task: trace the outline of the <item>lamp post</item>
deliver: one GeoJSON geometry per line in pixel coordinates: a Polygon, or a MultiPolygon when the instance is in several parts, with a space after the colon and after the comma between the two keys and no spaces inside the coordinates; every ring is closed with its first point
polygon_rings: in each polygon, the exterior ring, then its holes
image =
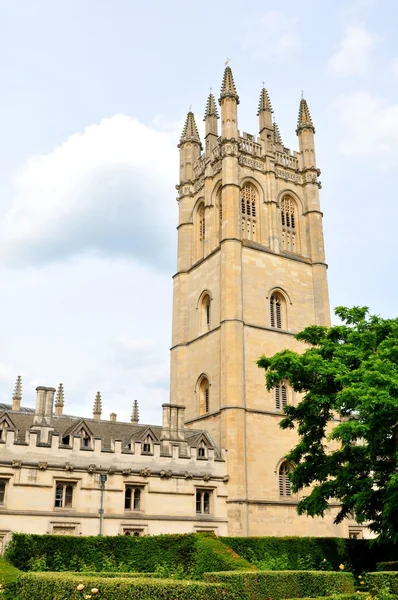
{"type": "Polygon", "coordinates": [[[101,472],[100,477],[100,510],[99,508],[100,524],[99,535],[102,536],[103,534],[103,523],[104,507],[103,509],[104,503],[104,496],[105,484],[107,480],[107,474],[101,472]]]}

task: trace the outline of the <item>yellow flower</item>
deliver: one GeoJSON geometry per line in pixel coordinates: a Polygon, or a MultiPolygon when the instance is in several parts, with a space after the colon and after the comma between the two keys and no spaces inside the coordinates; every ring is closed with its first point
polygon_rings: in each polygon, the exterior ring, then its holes
{"type": "Polygon", "coordinates": [[[359,574],[358,579],[362,579],[362,576],[360,575],[359,574]]]}
{"type": "Polygon", "coordinates": [[[92,596],[90,594],[86,594],[88,595],[85,595],[85,600],[90,600],[92,596]]]}
{"type": "Polygon", "coordinates": [[[361,585],[365,585],[363,584],[366,582],[362,581],[360,583],[361,585]]]}
{"type": "Polygon", "coordinates": [[[97,594],[99,590],[96,588],[92,588],[91,590],[91,594],[95,595],[96,594],[97,594]]]}
{"type": "Polygon", "coordinates": [[[324,557],[323,562],[326,562],[326,558],[325,559],[324,557]]]}
{"type": "Polygon", "coordinates": [[[85,586],[81,583],[77,586],[76,590],[77,589],[78,591],[82,591],[83,590],[85,586]]]}
{"type": "Polygon", "coordinates": [[[340,564],[339,567],[340,570],[344,570],[344,568],[345,568],[343,564],[340,564]]]}

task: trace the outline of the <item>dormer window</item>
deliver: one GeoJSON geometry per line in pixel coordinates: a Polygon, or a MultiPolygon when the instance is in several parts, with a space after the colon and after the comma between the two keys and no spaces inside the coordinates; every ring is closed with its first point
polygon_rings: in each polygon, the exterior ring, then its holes
{"type": "Polygon", "coordinates": [[[201,442],[200,446],[197,449],[197,457],[200,458],[206,458],[206,453],[207,449],[205,444],[203,443],[205,442],[201,442]]]}
{"type": "Polygon", "coordinates": [[[81,438],[82,438],[81,445],[82,448],[91,448],[91,437],[83,427],[80,432],[81,438]]]}
{"type": "Polygon", "coordinates": [[[0,424],[0,441],[5,441],[6,437],[6,430],[9,426],[7,421],[8,420],[4,419],[3,420],[0,424]]]}
{"type": "Polygon", "coordinates": [[[150,435],[147,435],[142,445],[142,452],[148,454],[152,454],[153,452],[153,441],[150,435]]]}

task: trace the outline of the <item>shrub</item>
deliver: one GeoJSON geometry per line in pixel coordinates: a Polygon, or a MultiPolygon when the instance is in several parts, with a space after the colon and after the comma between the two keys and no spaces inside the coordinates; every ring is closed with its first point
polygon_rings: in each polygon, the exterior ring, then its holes
{"type": "MultiPolygon", "coordinates": [[[[357,593],[341,594],[334,594],[331,596],[320,596],[317,598],[311,598],[311,600],[366,600],[369,596],[369,593],[363,592],[355,592],[357,593]]],[[[289,599],[292,600],[310,600],[309,598],[303,598],[297,599],[289,599]]]]}
{"type": "Polygon", "coordinates": [[[389,561],[385,562],[378,562],[377,565],[377,571],[398,571],[398,561],[389,561]]]}
{"type": "Polygon", "coordinates": [[[242,558],[213,535],[204,534],[167,535],[138,537],[128,536],[106,537],[85,537],[14,534],[6,552],[8,560],[22,570],[45,571],[74,571],[85,572],[89,571],[126,572],[157,572],[164,577],[172,577],[176,579],[189,578],[201,578],[204,571],[239,570],[254,568],[247,560],[242,558]]]}
{"type": "Polygon", "coordinates": [[[2,594],[2,598],[14,598],[15,596],[14,589],[15,591],[16,584],[18,577],[21,573],[21,571],[2,558],[0,556],[0,586],[2,586],[0,589],[5,591],[2,594]]]}
{"type": "Polygon", "coordinates": [[[306,571],[269,571],[249,572],[240,572],[208,573],[204,574],[204,581],[211,582],[229,584],[241,600],[262,600],[267,597],[276,600],[288,598],[318,597],[333,594],[354,593],[354,577],[349,573],[306,571]]]}
{"type": "Polygon", "coordinates": [[[398,595],[398,572],[388,571],[383,572],[373,572],[367,573],[364,577],[365,583],[368,585],[370,593],[373,595],[380,595],[381,591],[391,594],[398,595]]]}
{"type": "Polygon", "coordinates": [[[53,573],[25,573],[18,579],[18,600],[51,600],[64,598],[70,600],[83,600],[87,594],[95,599],[96,595],[91,593],[92,588],[98,589],[98,597],[102,600],[238,600],[225,585],[213,584],[207,584],[202,582],[186,581],[175,581],[162,579],[110,577],[104,578],[97,575],[93,576],[82,575],[78,577],[67,573],[53,573]]]}
{"type": "Polygon", "coordinates": [[[385,560],[398,560],[398,546],[384,546],[373,541],[341,538],[279,537],[221,537],[221,541],[236,552],[242,557],[256,564],[266,557],[287,557],[287,569],[294,570],[308,569],[319,570],[337,570],[340,564],[344,564],[346,570],[351,570],[358,574],[367,571],[376,571],[376,561],[385,560]]]}

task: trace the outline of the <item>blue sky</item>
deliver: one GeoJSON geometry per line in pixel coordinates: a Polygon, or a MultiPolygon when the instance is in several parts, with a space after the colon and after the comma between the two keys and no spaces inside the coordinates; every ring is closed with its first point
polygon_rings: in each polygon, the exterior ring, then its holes
{"type": "Polygon", "coordinates": [[[103,394],[103,418],[115,410],[120,418],[128,418],[134,398],[139,399],[142,422],[159,422],[161,403],[168,400],[169,349],[171,328],[171,277],[175,270],[178,154],[176,146],[187,110],[192,103],[200,127],[209,88],[218,94],[226,58],[230,58],[240,99],[239,122],[240,131],[258,132],[256,112],[262,81],[268,89],[285,146],[297,148],[295,129],[300,94],[304,90],[316,128],[316,149],[323,187],[321,194],[332,306],[361,304],[384,316],[396,316],[397,285],[395,274],[397,203],[393,180],[398,164],[398,44],[396,40],[397,6],[393,0],[311,1],[275,3],[253,0],[249,4],[231,0],[197,6],[181,1],[37,0],[0,1],[0,278],[1,282],[0,401],[9,401],[17,374],[23,375],[24,404],[34,406],[36,385],[56,385],[62,381],[65,387],[65,412],[89,415],[97,389],[103,394]]]}

